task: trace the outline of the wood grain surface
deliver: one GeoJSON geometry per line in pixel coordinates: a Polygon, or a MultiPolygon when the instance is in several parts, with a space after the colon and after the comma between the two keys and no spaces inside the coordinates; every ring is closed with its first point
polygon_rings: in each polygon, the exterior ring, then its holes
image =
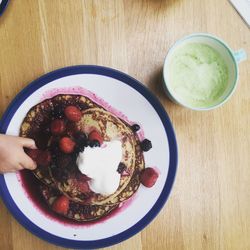
{"type": "MultiPolygon", "coordinates": [[[[220,108],[207,112],[199,112],[191,111],[171,103],[164,94],[161,83],[161,74],[164,58],[171,45],[178,39],[193,32],[209,32],[222,38],[234,49],[245,48],[250,58],[250,31],[227,0],[98,0],[12,0],[4,14],[0,19],[0,112],[2,113],[17,93],[31,81],[47,72],[66,66],[80,64],[95,64],[108,66],[124,71],[144,83],[159,99],[166,109],[173,123],[177,136],[179,152],[179,165],[176,181],[168,202],[154,221],[140,233],[122,243],[109,248],[114,249],[148,250],[181,249],[250,249],[250,93],[250,60],[240,63],[240,78],[238,87],[230,101],[220,108]]],[[[24,249],[49,250],[62,248],[52,245],[34,236],[17,223],[0,200],[0,250],[24,249]]]]}

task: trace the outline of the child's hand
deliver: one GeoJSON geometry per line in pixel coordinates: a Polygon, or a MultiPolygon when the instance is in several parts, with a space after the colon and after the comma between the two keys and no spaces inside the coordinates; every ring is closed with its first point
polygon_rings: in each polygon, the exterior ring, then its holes
{"type": "Polygon", "coordinates": [[[26,138],[19,137],[0,134],[0,173],[11,172],[13,172],[24,169],[24,168],[32,170],[36,168],[36,163],[24,152],[24,148],[28,148],[35,149],[36,147],[34,140],[26,138]]]}

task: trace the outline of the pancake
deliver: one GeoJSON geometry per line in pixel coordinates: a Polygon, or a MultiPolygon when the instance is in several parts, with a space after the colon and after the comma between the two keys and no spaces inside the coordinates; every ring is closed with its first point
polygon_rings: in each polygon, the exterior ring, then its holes
{"type": "Polygon", "coordinates": [[[103,108],[87,97],[78,95],[67,95],[61,94],[52,98],[45,100],[31,108],[27,114],[20,128],[20,136],[34,139],[39,150],[45,150],[50,152],[52,158],[48,165],[36,164],[39,166],[32,172],[41,183],[41,189],[44,199],[50,208],[54,201],[59,195],[63,195],[69,198],[70,202],[69,210],[66,217],[74,220],[83,221],[88,221],[95,220],[106,215],[118,206],[122,202],[130,198],[136,192],[140,185],[140,174],[145,167],[144,158],[139,137],[133,130],[129,124],[103,108]],[[60,150],[59,141],[64,136],[70,137],[73,141],[77,142],[79,135],[88,135],[93,130],[98,132],[105,142],[116,140],[121,141],[122,149],[122,158],[119,166],[117,170],[120,174],[120,180],[119,185],[116,191],[109,195],[102,195],[98,193],[94,193],[89,187],[90,178],[79,171],[76,160],[80,151],[84,150],[77,144],[73,152],[65,153],[60,150]],[[81,118],[76,122],[68,121],[63,112],[67,106],[75,106],[81,111],[81,118]],[[60,135],[51,134],[51,122],[55,119],[60,119],[64,121],[66,128],[60,135]],[[119,170],[120,165],[123,167],[119,170]]]}

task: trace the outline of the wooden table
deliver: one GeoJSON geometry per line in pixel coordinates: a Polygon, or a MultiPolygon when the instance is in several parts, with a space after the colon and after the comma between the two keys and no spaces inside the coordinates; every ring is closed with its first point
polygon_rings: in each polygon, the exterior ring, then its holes
{"type": "MultiPolygon", "coordinates": [[[[162,91],[161,74],[164,58],[170,46],[179,38],[193,32],[208,32],[223,38],[234,50],[243,47],[250,54],[250,34],[249,30],[227,0],[123,0],[12,0],[0,21],[0,112],[3,113],[7,106],[16,94],[31,81],[45,73],[64,66],[80,64],[95,64],[109,66],[128,73],[148,86],[165,107],[175,127],[179,150],[179,166],[176,181],[169,200],[157,218],[143,231],[130,239],[109,249],[230,249],[250,249],[250,97],[250,61],[240,64],[240,81],[236,92],[227,104],[220,108],[207,112],[199,112],[191,111],[171,103],[162,91]]],[[[61,249],[35,237],[16,222],[0,201],[0,249],[6,250],[13,249],[37,250],[61,249]]]]}

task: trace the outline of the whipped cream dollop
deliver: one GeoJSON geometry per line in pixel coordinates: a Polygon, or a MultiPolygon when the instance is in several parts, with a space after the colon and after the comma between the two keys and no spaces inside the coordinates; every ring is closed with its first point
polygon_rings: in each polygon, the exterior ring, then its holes
{"type": "Polygon", "coordinates": [[[97,147],[89,148],[91,147],[86,147],[83,152],[79,153],[78,157],[76,162],[81,173],[86,175],[91,179],[89,182],[90,189],[94,192],[103,195],[109,195],[115,192],[119,186],[120,180],[120,175],[117,171],[118,166],[122,158],[122,145],[120,141],[116,140],[107,142],[101,147],[97,147]]]}

